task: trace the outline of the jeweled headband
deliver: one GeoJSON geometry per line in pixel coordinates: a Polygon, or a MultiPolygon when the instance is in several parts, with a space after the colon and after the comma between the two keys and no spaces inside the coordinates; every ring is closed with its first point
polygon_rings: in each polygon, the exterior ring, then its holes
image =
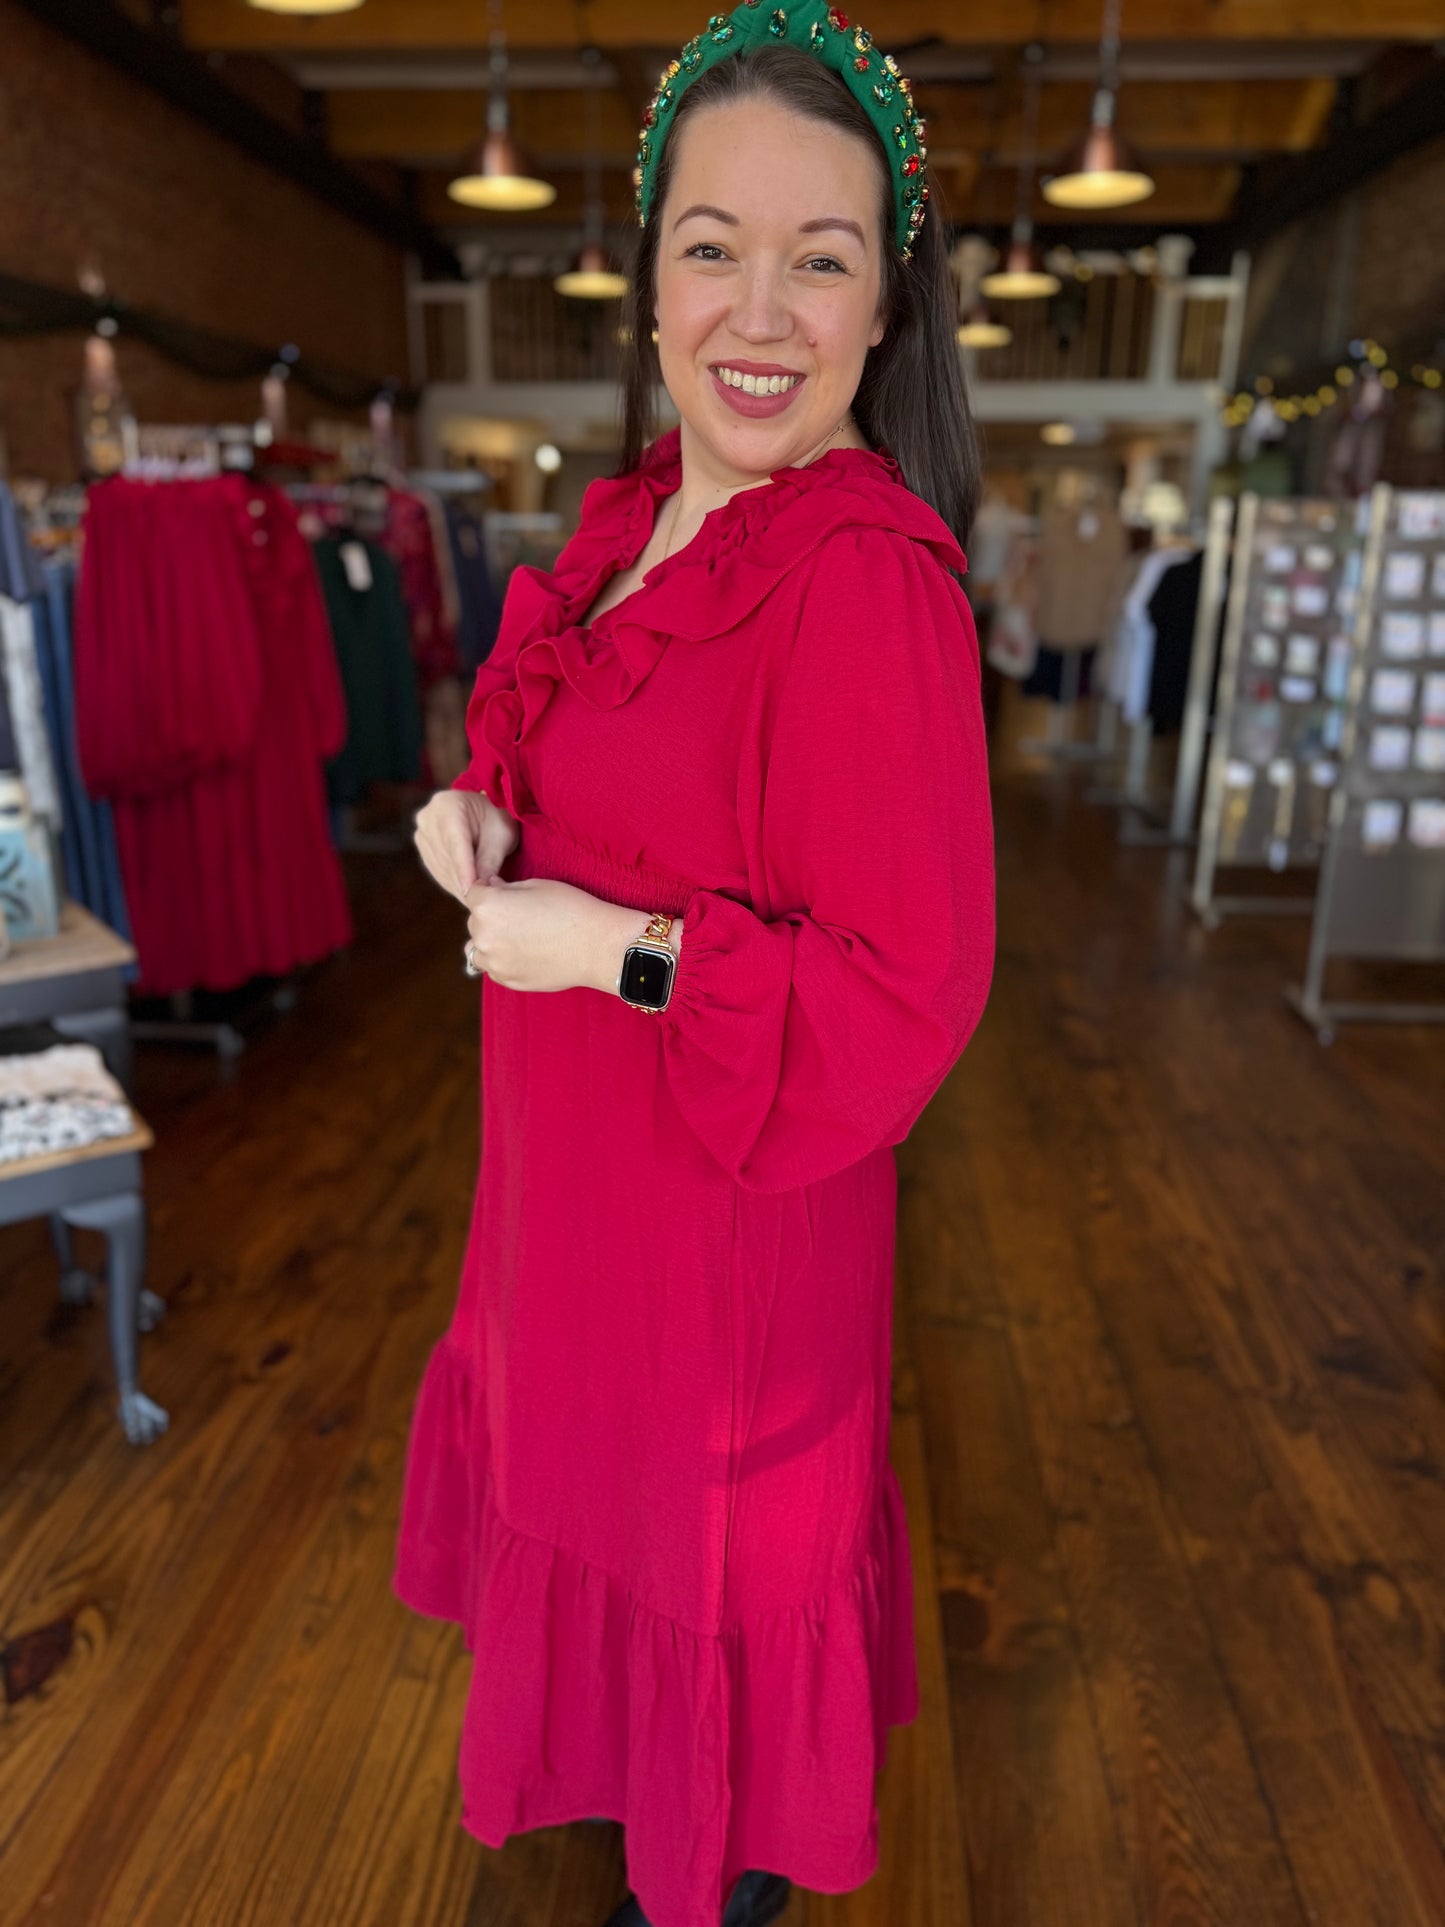
{"type": "Polygon", "coordinates": [[[901,74],[895,57],[880,53],[867,29],[852,23],[844,12],[819,0],[797,0],[791,5],[768,7],[763,0],[743,0],[730,15],[714,14],[701,32],[688,41],[659,77],[657,91],[645,110],[633,178],[639,226],[645,226],[650,215],[662,149],[682,92],[697,76],[724,59],[759,45],[785,44],[803,48],[840,74],[868,113],[888,157],[894,186],[895,238],[905,260],[911,257],[913,244],[924,220],[929,191],[925,181],[925,126],[914,110],[910,80],[901,74]]]}

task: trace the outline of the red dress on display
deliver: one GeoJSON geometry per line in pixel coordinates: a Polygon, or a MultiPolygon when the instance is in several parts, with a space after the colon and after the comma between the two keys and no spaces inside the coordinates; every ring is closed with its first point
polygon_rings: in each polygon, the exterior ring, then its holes
{"type": "Polygon", "coordinates": [[[412,1425],[394,1587],[412,1608],[459,1622],[474,1660],[460,1755],[464,1826],[493,1848],[518,1831],[599,1815],[625,1824],[628,1877],[653,1927],[715,1927],[740,1872],[767,1869],[823,1892],[866,1883],[879,1858],[875,1782],[890,1726],[914,1719],[918,1700],[909,1545],[900,1485],[888,1459],[897,1145],[961,1054],[986,1004],[994,952],[993,848],[977,645],[954,536],[884,454],[842,449],[734,495],[622,602],[581,626],[604,582],[636,561],[681,473],[678,429],[654,442],[637,473],[594,481],[555,569],[517,568],[468,710],[472,763],[460,780],[517,815],[522,837],[502,876],[558,878],[631,909],[681,914],[683,935],[672,1000],[658,1016],[589,988],[526,994],[481,980],[482,1156],[458,1305],[426,1369],[412,1425]]]}
{"type": "Polygon", "coordinates": [[[328,816],[323,764],[346,740],[345,696],[313,558],[285,493],[238,474],[197,481],[106,480],[88,493],[76,604],[74,669],[77,751],[88,791],[112,803],[121,870],[139,963],[136,992],[157,995],[196,988],[223,990],[323,958],[351,941],[353,930],[328,816]]]}

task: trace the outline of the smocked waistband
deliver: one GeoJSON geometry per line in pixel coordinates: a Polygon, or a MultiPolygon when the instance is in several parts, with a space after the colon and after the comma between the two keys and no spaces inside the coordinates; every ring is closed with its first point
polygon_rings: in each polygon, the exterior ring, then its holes
{"type": "Polygon", "coordinates": [[[680,916],[699,885],[665,870],[624,862],[577,840],[545,818],[528,814],[521,817],[521,843],[502,873],[513,882],[536,876],[563,881],[625,907],[680,916]]]}

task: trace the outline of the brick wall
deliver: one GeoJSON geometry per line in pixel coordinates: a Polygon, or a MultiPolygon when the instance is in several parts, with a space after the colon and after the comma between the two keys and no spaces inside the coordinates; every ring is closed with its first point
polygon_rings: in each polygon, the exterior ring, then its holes
{"type": "Polygon", "coordinates": [[[1417,348],[1428,351],[1432,337],[1445,337],[1445,138],[1445,134],[1392,164],[1364,186],[1354,296],[1354,331],[1402,354],[1417,348]]]}
{"type": "MultiPolygon", "coordinates": [[[[406,376],[403,254],[8,1],[0,2],[0,270],[71,290],[84,264],[95,263],[115,296],[225,334],[268,345],[294,341],[302,350],[377,379],[406,376]]],[[[0,337],[0,430],[12,472],[61,481],[75,477],[70,412],[81,363],[82,337],[77,333],[17,342],[0,337]]],[[[216,383],[188,374],[145,346],[122,337],[117,345],[122,377],[142,421],[250,420],[260,411],[258,383],[216,383]]],[[[293,384],[290,399],[293,428],[338,411],[293,384]]]]}
{"type": "MultiPolygon", "coordinates": [[[[1270,373],[1286,393],[1311,372],[1317,380],[1354,337],[1374,338],[1407,370],[1421,356],[1439,365],[1445,353],[1445,138],[1439,138],[1400,158],[1343,199],[1320,208],[1272,236],[1254,256],[1241,366],[1244,374],[1270,373]]],[[[1445,414],[1440,397],[1406,384],[1398,390],[1391,408],[1381,478],[1403,486],[1445,486],[1445,414]]],[[[1287,444],[1295,458],[1294,486],[1306,493],[1319,492],[1344,411],[1334,409],[1291,429],[1287,444]]]]}

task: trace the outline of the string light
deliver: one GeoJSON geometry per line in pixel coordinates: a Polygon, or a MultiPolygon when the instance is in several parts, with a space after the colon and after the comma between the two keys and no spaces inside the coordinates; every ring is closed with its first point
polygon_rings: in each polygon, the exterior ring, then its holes
{"type": "Polygon", "coordinates": [[[1277,394],[1274,379],[1266,374],[1255,378],[1251,388],[1242,388],[1220,403],[1220,420],[1226,428],[1239,428],[1248,422],[1258,408],[1267,407],[1281,422],[1292,423],[1304,416],[1316,418],[1342,401],[1348,402],[1361,370],[1378,380],[1390,392],[1406,385],[1438,391],[1445,382],[1445,369],[1421,362],[1414,363],[1407,374],[1391,365],[1388,351],[1372,338],[1352,339],[1347,348],[1349,359],[1335,368],[1332,380],[1323,381],[1311,394],[1277,394]]]}

